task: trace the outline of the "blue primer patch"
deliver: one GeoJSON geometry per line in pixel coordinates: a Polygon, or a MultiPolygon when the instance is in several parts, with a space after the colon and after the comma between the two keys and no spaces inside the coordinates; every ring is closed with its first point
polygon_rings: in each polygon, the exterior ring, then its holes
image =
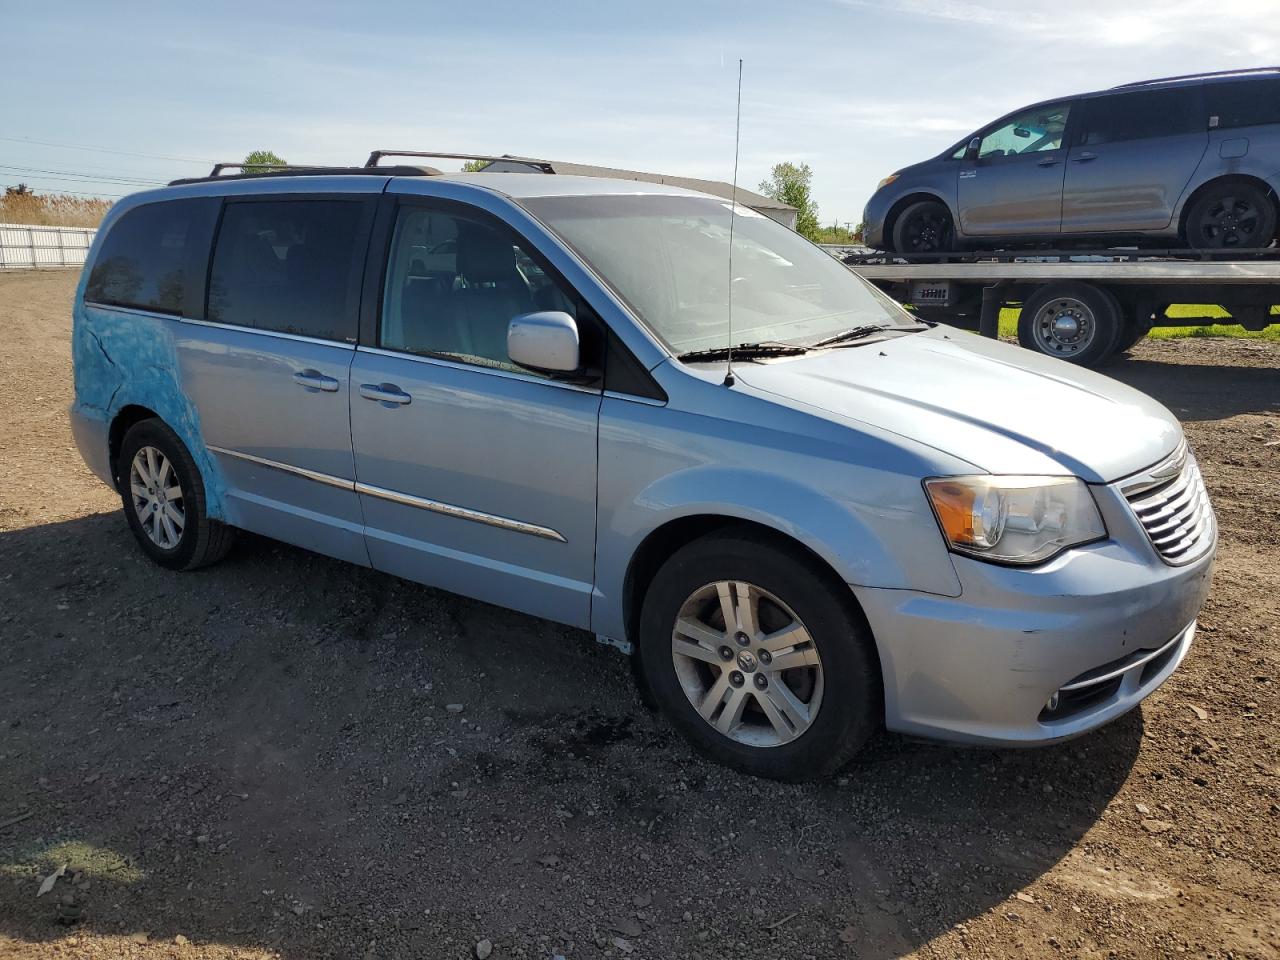
{"type": "Polygon", "coordinates": [[[180,321],[125,310],[96,307],[77,298],[73,321],[72,352],[75,375],[75,404],[88,415],[109,425],[125,406],[138,405],[152,410],[182,439],[201,473],[210,517],[225,519],[226,480],[204,444],[197,413],[181,387],[172,326],[180,321]]]}

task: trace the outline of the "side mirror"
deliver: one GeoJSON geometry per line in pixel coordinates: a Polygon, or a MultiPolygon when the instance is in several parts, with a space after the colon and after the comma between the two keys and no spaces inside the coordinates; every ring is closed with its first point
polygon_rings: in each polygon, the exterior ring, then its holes
{"type": "Polygon", "coordinates": [[[980,137],[975,136],[970,140],[966,150],[965,157],[966,160],[974,160],[978,158],[982,142],[980,137]]]}
{"type": "Polygon", "coordinates": [[[560,311],[541,311],[516,316],[509,322],[507,338],[508,355],[512,362],[534,371],[556,374],[573,374],[581,368],[579,333],[575,320],[567,313],[560,311]]]}

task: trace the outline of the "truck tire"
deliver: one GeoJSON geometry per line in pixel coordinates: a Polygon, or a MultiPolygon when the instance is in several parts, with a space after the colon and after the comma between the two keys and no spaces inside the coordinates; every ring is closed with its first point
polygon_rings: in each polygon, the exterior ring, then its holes
{"type": "Polygon", "coordinates": [[[1121,308],[1117,300],[1105,289],[1081,282],[1064,282],[1046,284],[1024,301],[1018,324],[1019,343],[1025,348],[1086,367],[1097,367],[1112,356],[1121,340],[1124,325],[1121,308]]]}

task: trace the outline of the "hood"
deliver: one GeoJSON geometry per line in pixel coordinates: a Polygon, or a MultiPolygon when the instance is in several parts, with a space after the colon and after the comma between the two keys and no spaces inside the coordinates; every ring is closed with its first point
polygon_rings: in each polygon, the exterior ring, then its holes
{"type": "Polygon", "coordinates": [[[1089,482],[1111,482],[1153,464],[1174,449],[1182,435],[1181,425],[1165,407],[1146,395],[1109,378],[1033,352],[944,326],[932,330],[774,362],[740,364],[734,374],[749,386],[825,412],[828,416],[869,424],[945,452],[992,474],[1073,474],[1089,482]]]}

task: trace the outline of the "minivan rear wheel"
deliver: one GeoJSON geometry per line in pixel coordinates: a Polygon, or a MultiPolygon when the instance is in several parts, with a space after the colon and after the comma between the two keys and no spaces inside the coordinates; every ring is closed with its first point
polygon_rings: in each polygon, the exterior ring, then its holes
{"type": "Polygon", "coordinates": [[[1185,230],[1187,243],[1195,249],[1239,249],[1262,248],[1270,245],[1275,236],[1277,223],[1275,207],[1265,191],[1249,183],[1238,181],[1230,181],[1210,187],[1194,201],[1187,213],[1185,230]]]}
{"type": "Polygon", "coordinates": [[[670,720],[696,748],[713,760],[754,775],[791,781],[813,778],[843,767],[875,729],[883,713],[880,670],[868,630],[846,588],[812,558],[747,528],[708,535],[681,548],[659,569],[644,598],[638,641],[639,667],[650,693],[670,720]]]}
{"type": "Polygon", "coordinates": [[[1018,323],[1019,342],[1025,348],[1087,367],[1099,365],[1114,353],[1121,337],[1123,320],[1121,308],[1117,300],[1105,290],[1085,283],[1070,282],[1046,285],[1035,292],[1023,304],[1018,323]]]}
{"type": "Polygon", "coordinates": [[[951,252],[955,244],[953,221],[947,206],[940,201],[923,200],[914,203],[904,209],[894,222],[892,233],[893,251],[902,254],[923,254],[951,252]]]}
{"type": "Polygon", "coordinates": [[[150,558],[160,565],[174,570],[190,570],[216,562],[227,553],[234,539],[234,529],[208,516],[205,490],[199,471],[182,440],[163,421],[153,418],[135,423],[124,436],[117,459],[117,472],[124,511],[130,527],[140,545],[150,558]]]}

